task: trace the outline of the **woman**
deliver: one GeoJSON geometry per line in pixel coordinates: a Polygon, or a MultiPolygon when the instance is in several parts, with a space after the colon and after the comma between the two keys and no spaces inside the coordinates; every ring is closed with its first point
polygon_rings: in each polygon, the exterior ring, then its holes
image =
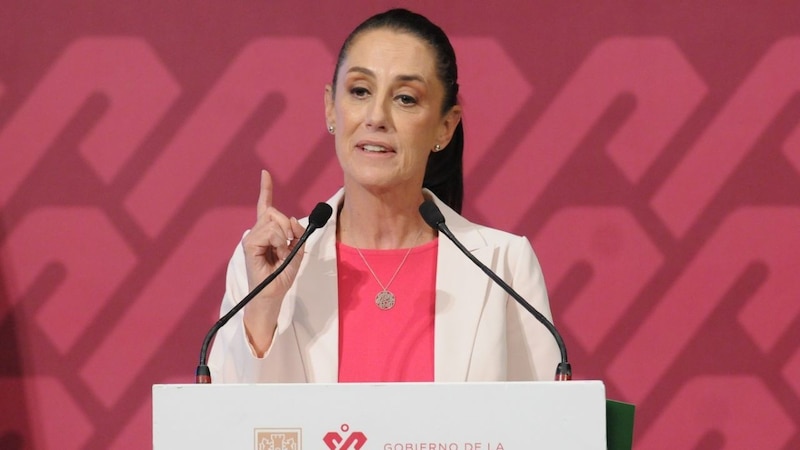
{"type": "MultiPolygon", "coordinates": [[[[343,173],[345,187],[328,201],[336,212],[326,226],[311,237],[287,269],[218,334],[209,361],[214,380],[225,382],[327,382],[552,380],[560,354],[550,334],[445,239],[440,239],[421,217],[417,208],[427,198],[436,202],[454,233],[472,253],[495,271],[549,319],[550,311],[540,267],[527,239],[468,222],[459,215],[462,193],[461,157],[463,144],[455,55],[444,32],[422,16],[403,10],[391,10],[368,19],[353,31],[341,48],[332,83],[325,88],[325,116],[343,173]]],[[[273,206],[271,176],[263,171],[257,221],[235,252],[229,266],[222,312],[226,312],[281,263],[305,229],[299,220],[285,216],[273,206]]]]}

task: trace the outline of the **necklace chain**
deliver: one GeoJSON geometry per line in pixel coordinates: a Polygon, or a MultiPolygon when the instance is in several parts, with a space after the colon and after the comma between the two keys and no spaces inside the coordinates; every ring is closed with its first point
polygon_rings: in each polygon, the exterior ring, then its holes
{"type": "MultiPolygon", "coordinates": [[[[359,247],[355,247],[356,251],[375,280],[382,289],[376,296],[375,302],[378,307],[383,310],[391,309],[394,305],[396,300],[395,295],[388,289],[405,263],[414,247],[412,246],[408,250],[389,281],[386,285],[382,283],[366,259],[359,247]]],[[[413,244],[417,243],[422,233],[421,229],[413,241],[413,244]]]]}
{"type": "Polygon", "coordinates": [[[402,267],[406,261],[410,253],[413,248],[409,248],[400,264],[395,271],[388,283],[384,286],[372,268],[369,264],[359,248],[356,247],[356,249],[363,262],[374,278],[384,291],[388,290],[389,287],[396,277],[402,267]]]}

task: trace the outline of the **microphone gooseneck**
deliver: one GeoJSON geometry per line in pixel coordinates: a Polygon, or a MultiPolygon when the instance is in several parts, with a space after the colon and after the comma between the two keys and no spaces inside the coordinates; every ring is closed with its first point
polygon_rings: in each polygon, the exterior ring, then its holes
{"type": "Polygon", "coordinates": [[[227,313],[218,320],[211,328],[206,335],[202,345],[200,353],[199,364],[196,370],[196,384],[207,384],[211,383],[211,377],[210,370],[207,364],[208,352],[211,341],[221,327],[225,325],[231,318],[243,308],[284,270],[292,260],[308,238],[315,230],[324,226],[332,215],[332,207],[326,203],[318,203],[309,216],[309,223],[304,233],[299,239],[289,254],[277,269],[266,278],[249,293],[227,313]]]}
{"type": "Polygon", "coordinates": [[[490,269],[469,252],[452,233],[446,225],[444,216],[433,201],[427,200],[419,206],[420,214],[429,226],[445,235],[463,253],[487,275],[539,321],[553,336],[558,346],[561,356],[561,361],[556,369],[555,380],[560,381],[570,380],[572,376],[571,366],[567,358],[567,351],[563,340],[553,323],[549,320],[490,269]]]}

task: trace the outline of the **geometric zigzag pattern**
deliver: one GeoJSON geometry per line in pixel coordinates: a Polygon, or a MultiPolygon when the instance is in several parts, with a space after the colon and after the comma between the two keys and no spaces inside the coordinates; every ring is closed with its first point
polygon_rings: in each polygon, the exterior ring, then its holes
{"type": "MultiPolygon", "coordinates": [[[[617,8],[573,11],[566,6],[465,6],[457,18],[444,6],[411,6],[440,23],[451,35],[458,54],[467,137],[465,213],[470,219],[529,236],[542,263],[555,317],[569,347],[577,378],[603,379],[611,398],[637,403],[637,448],[800,448],[800,255],[800,30],[788,18],[800,16],[800,7],[787,5],[758,10],[746,5],[711,11],[699,6],[633,8],[623,2],[611,2],[617,8]],[[746,37],[736,23],[749,24],[746,37]]],[[[0,20],[5,39],[0,44],[0,266],[0,379],[5,407],[0,414],[0,448],[149,448],[152,383],[192,382],[199,342],[217,315],[226,263],[243,230],[252,225],[259,169],[266,166],[274,176],[277,203],[289,214],[304,215],[338,186],[340,175],[322,115],[322,87],[330,77],[339,41],[365,14],[359,1],[334,12],[282,2],[197,9],[192,2],[175,2],[174,9],[137,12],[125,17],[105,6],[93,11],[79,9],[59,28],[50,28],[52,17],[67,17],[65,6],[53,1],[49,14],[13,4],[0,20]]]]}

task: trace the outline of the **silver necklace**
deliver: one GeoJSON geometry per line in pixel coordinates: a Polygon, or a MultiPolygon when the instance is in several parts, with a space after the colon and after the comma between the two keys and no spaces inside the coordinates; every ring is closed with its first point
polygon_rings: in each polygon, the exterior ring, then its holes
{"type": "MultiPolygon", "coordinates": [[[[385,286],[383,284],[367,261],[360,249],[356,246],[355,248],[365,265],[382,290],[378,292],[375,298],[375,302],[378,308],[382,310],[389,310],[396,304],[396,297],[389,289],[389,287],[394,280],[405,263],[412,250],[415,247],[410,247],[389,281],[385,286]]],[[[422,232],[421,229],[414,241],[416,244],[422,232]]]]}

